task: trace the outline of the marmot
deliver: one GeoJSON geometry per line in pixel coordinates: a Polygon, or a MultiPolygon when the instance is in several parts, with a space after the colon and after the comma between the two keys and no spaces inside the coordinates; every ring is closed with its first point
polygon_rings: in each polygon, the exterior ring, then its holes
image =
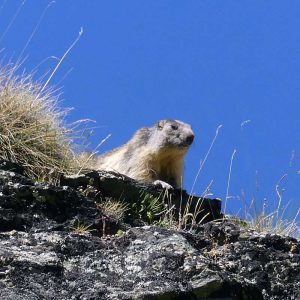
{"type": "Polygon", "coordinates": [[[177,120],[161,120],[152,127],[148,127],[139,129],[128,143],[101,156],[96,159],[96,169],[100,170],[115,171],[137,180],[161,185],[165,188],[173,187],[178,188],[182,188],[182,181],[184,162],[184,157],[189,147],[192,143],[194,139],[194,134],[190,125],[177,120]]]}

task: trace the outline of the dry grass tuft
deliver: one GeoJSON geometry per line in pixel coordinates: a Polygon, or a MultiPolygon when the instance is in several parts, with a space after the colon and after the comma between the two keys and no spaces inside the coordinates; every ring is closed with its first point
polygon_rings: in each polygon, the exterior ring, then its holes
{"type": "Polygon", "coordinates": [[[294,237],[298,239],[300,238],[300,226],[298,220],[297,222],[300,212],[300,207],[293,217],[286,218],[286,212],[288,208],[289,204],[282,205],[283,201],[283,194],[284,188],[281,187],[283,180],[287,178],[287,174],[285,174],[277,181],[275,188],[277,199],[275,198],[273,203],[269,204],[265,198],[262,206],[259,210],[256,208],[257,202],[255,198],[253,198],[248,209],[245,212],[245,219],[251,228],[259,232],[266,232],[283,236],[289,236],[294,237]],[[271,211],[267,208],[272,206],[276,206],[276,210],[271,211]]]}
{"type": "Polygon", "coordinates": [[[298,223],[297,218],[300,212],[300,208],[297,212],[295,216],[292,220],[284,218],[283,214],[285,209],[282,210],[280,215],[278,215],[278,210],[270,213],[266,213],[265,205],[262,210],[259,214],[255,214],[254,217],[249,213],[246,217],[246,221],[250,227],[256,231],[261,232],[265,232],[278,235],[285,236],[289,236],[294,237],[298,239],[300,238],[300,228],[298,223]]]}
{"type": "Polygon", "coordinates": [[[97,206],[103,213],[104,214],[113,218],[119,221],[121,221],[124,219],[125,213],[128,209],[129,209],[128,204],[121,202],[123,201],[111,199],[106,199],[106,201],[99,203],[97,203],[97,206]]]}
{"type": "Polygon", "coordinates": [[[95,230],[89,228],[93,225],[85,225],[84,223],[80,223],[78,220],[75,225],[71,229],[74,233],[82,235],[85,235],[90,233],[95,230]]]}
{"type": "Polygon", "coordinates": [[[9,68],[4,68],[0,69],[0,159],[4,159],[19,163],[23,166],[28,176],[35,180],[57,183],[60,173],[72,173],[79,167],[74,159],[75,155],[71,145],[74,139],[75,131],[65,124],[64,120],[67,110],[58,107],[58,98],[52,90],[48,88],[41,92],[41,85],[33,81],[31,75],[15,75],[16,66],[9,68]]]}

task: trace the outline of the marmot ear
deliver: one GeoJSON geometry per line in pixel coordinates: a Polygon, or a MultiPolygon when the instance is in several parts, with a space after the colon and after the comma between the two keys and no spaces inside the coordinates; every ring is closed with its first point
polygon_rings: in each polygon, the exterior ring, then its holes
{"type": "Polygon", "coordinates": [[[159,121],[157,124],[156,122],[156,127],[160,130],[162,130],[165,124],[165,120],[163,120],[159,121]]]}

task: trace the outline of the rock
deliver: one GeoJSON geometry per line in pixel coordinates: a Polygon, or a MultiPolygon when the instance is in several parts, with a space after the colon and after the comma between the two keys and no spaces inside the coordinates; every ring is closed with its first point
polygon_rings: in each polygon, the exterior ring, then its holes
{"type": "MultiPolygon", "coordinates": [[[[97,231],[100,237],[102,228],[102,219],[103,215],[97,207],[94,199],[86,198],[79,192],[70,187],[64,186],[57,187],[44,184],[35,184],[30,180],[22,175],[11,171],[0,170],[0,232],[15,230],[24,231],[63,230],[69,230],[78,223],[90,225],[92,230],[97,231]]],[[[109,233],[112,230],[113,234],[119,229],[124,227],[116,225],[114,220],[110,219],[106,221],[106,228],[109,233]]]]}
{"type": "Polygon", "coordinates": [[[1,159],[0,160],[0,169],[2,170],[15,172],[21,175],[24,175],[24,168],[20,165],[16,163],[9,161],[1,159]]]}
{"type": "MultiPolygon", "coordinates": [[[[192,227],[188,231],[168,230],[151,225],[138,227],[115,220],[103,214],[95,202],[99,200],[104,201],[109,194],[102,184],[106,175],[95,173],[80,177],[63,179],[61,187],[34,183],[15,169],[0,170],[0,300],[65,299],[210,299],[285,300],[300,299],[300,242],[296,239],[252,231],[238,221],[216,220],[192,227]],[[76,224],[84,225],[81,229],[76,224]]],[[[125,187],[119,182],[120,178],[112,177],[113,182],[118,181],[116,189],[137,192],[137,186],[125,187]]],[[[113,190],[114,183],[110,183],[113,190]]]]}
{"type": "MultiPolygon", "coordinates": [[[[1,264],[0,275],[0,299],[82,299],[223,299],[300,299],[300,254],[291,254],[288,250],[289,242],[299,243],[294,239],[275,236],[261,237],[255,242],[237,240],[232,243],[219,242],[217,235],[205,248],[197,247],[197,242],[206,237],[166,230],[149,226],[129,229],[123,236],[102,240],[89,234],[81,235],[59,231],[30,233],[13,231],[0,234],[0,260],[1,264]],[[269,241],[279,239],[282,246],[280,251],[269,247],[269,241]]],[[[221,225],[216,223],[211,229],[221,225]]],[[[209,228],[203,225],[204,232],[209,228]]],[[[249,237],[253,235],[250,231],[249,237]]]]}
{"type": "Polygon", "coordinates": [[[201,207],[197,214],[196,221],[198,222],[203,219],[207,222],[213,220],[221,218],[221,201],[218,199],[210,199],[187,194],[185,190],[177,189],[173,190],[169,190],[167,194],[162,187],[152,184],[143,183],[132,179],[124,175],[113,172],[103,171],[94,171],[84,175],[76,176],[62,176],[61,180],[61,184],[69,186],[74,188],[83,190],[88,187],[96,189],[97,192],[101,191],[102,197],[110,197],[122,200],[131,205],[136,202],[140,201],[141,197],[148,195],[154,197],[161,198],[159,199],[167,198],[168,202],[175,206],[176,210],[174,216],[179,216],[179,210],[182,216],[183,215],[187,205],[189,206],[189,212],[194,213],[197,207],[201,207]]]}

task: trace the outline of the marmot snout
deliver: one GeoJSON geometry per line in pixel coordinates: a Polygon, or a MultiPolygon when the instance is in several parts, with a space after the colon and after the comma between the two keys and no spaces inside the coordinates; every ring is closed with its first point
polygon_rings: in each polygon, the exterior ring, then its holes
{"type": "Polygon", "coordinates": [[[174,148],[180,147],[178,148],[185,147],[189,147],[192,143],[194,139],[194,134],[191,128],[191,126],[180,121],[176,120],[162,120],[157,123],[156,127],[158,132],[153,134],[155,136],[157,135],[159,140],[161,140],[161,144],[165,146],[166,147],[176,147],[174,148]]]}

